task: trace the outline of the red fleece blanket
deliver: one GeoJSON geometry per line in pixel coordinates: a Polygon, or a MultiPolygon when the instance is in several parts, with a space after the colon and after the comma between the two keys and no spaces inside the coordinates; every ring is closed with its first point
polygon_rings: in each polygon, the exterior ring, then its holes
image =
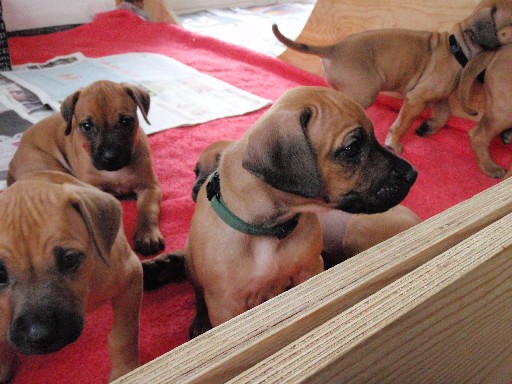
{"type": "MultiPolygon", "coordinates": [[[[213,39],[192,33],[175,26],[147,22],[126,11],[114,11],[100,15],[91,23],[72,30],[43,36],[11,38],[9,42],[13,64],[45,61],[55,56],[68,54],[79,51],[90,57],[130,52],[152,52],[167,55],[199,70],[259,96],[274,100],[290,88],[303,85],[326,85],[322,79],[299,70],[279,60],[213,39]]],[[[405,148],[404,157],[418,169],[419,176],[404,203],[424,219],[434,215],[497,183],[480,172],[470,149],[467,132],[475,123],[459,118],[451,118],[447,127],[432,137],[420,138],[411,131],[402,138],[405,148]]],[[[183,248],[194,207],[190,194],[194,179],[194,165],[202,149],[208,144],[219,139],[238,139],[264,111],[260,110],[243,116],[223,119],[191,127],[172,129],[152,135],[150,141],[154,165],[163,191],[161,229],[165,237],[168,251],[183,248]]],[[[14,383],[99,383],[108,381],[109,363],[107,348],[107,337],[112,321],[111,309],[106,305],[87,316],[85,329],[78,341],[56,353],[44,356],[20,356],[20,366],[14,383]]],[[[194,312],[194,298],[191,286],[187,282],[169,285],[144,295],[140,331],[140,351],[141,363],[145,363],[187,341],[188,327],[194,312]]],[[[382,142],[388,128],[396,117],[400,101],[381,96],[367,111],[375,126],[377,138],[382,142]]],[[[512,153],[498,139],[492,143],[491,150],[496,161],[507,169],[512,162],[512,153]]],[[[130,239],[133,233],[136,214],[135,203],[123,202],[125,228],[130,239]]]]}

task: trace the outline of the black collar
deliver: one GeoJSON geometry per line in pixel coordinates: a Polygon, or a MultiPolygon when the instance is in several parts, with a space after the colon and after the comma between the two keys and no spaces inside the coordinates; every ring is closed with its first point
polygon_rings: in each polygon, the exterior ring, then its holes
{"type": "Polygon", "coordinates": [[[209,179],[207,186],[207,197],[213,209],[224,222],[238,231],[246,234],[260,236],[275,237],[279,239],[283,239],[293,231],[297,225],[300,214],[295,215],[293,218],[283,223],[270,227],[259,226],[248,223],[242,220],[232,213],[227,207],[221,196],[220,189],[220,181],[218,172],[214,172],[209,179]]]}
{"type": "Polygon", "coordinates": [[[449,41],[449,47],[451,52],[456,59],[462,67],[466,67],[465,66],[468,62],[469,61],[453,34],[451,34],[448,39],[449,41]]]}

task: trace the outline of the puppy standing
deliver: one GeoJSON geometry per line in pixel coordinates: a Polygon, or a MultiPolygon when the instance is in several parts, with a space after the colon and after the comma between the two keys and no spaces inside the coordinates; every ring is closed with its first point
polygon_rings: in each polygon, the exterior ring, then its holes
{"type": "Polygon", "coordinates": [[[85,312],[95,308],[105,301],[111,301],[115,320],[108,341],[111,364],[111,380],[125,374],[138,366],[138,342],[139,316],[142,293],[142,271],[139,259],[130,248],[122,229],[120,204],[114,197],[61,172],[35,172],[22,178],[0,195],[0,211],[2,215],[0,222],[0,381],[5,382],[13,376],[16,358],[15,351],[25,354],[44,354],[54,352],[75,341],[81,333],[84,323],[85,312]]]}
{"type": "Polygon", "coordinates": [[[137,106],[146,120],[150,102],[149,94],[141,88],[126,84],[119,84],[108,81],[97,81],[67,97],[61,106],[61,114],[56,114],[41,121],[30,128],[24,133],[18,149],[9,165],[8,184],[12,183],[26,173],[43,170],[54,170],[68,173],[87,183],[118,196],[135,193],[137,197],[138,216],[134,238],[135,250],[143,254],[154,254],[164,248],[164,241],[158,227],[161,198],[161,191],[152,166],[149,144],[146,135],[138,125],[137,106]]]}
{"type": "Polygon", "coordinates": [[[403,149],[400,139],[409,129],[413,122],[428,105],[432,108],[432,115],[415,132],[421,136],[431,135],[447,123],[450,113],[448,97],[456,88],[460,71],[467,61],[483,50],[492,50],[512,41],[512,2],[508,0],[483,0],[469,17],[454,25],[452,34],[445,33],[394,29],[373,30],[354,34],[331,46],[313,46],[292,41],[281,34],[274,24],[273,31],[276,38],[289,48],[302,52],[317,55],[322,58],[324,77],[332,87],[345,93],[366,108],[373,104],[380,91],[397,91],[405,97],[403,105],[396,120],[389,129],[385,144],[396,152],[401,153],[403,149]]]}
{"type": "Polygon", "coordinates": [[[382,147],[374,137],[372,124],[358,105],[337,91],[321,87],[302,87],[288,92],[275,103],[238,142],[228,147],[221,158],[218,170],[200,190],[185,249],[185,260],[188,274],[196,289],[196,316],[190,328],[191,338],[198,335],[273,297],[323,271],[321,228],[315,212],[333,208],[355,213],[373,213],[385,211],[397,204],[405,197],[416,178],[416,171],[406,162],[382,147]]]}
{"type": "Polygon", "coordinates": [[[485,105],[483,114],[478,124],[468,132],[471,143],[471,147],[476,156],[478,164],[481,170],[490,177],[501,178],[505,176],[505,170],[493,161],[489,151],[490,142],[496,135],[501,134],[503,142],[507,144],[512,142],[512,115],[510,111],[512,107],[512,79],[510,75],[510,66],[512,62],[512,44],[501,48],[495,52],[482,52],[470,61],[462,73],[459,88],[459,96],[464,110],[471,115],[477,115],[477,111],[471,108],[469,104],[471,88],[477,77],[485,70],[485,80],[484,84],[485,98],[485,105]]]}

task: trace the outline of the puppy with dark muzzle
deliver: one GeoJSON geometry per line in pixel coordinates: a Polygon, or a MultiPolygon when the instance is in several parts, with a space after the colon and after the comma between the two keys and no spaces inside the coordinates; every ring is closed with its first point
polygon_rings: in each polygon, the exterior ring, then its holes
{"type": "Polygon", "coordinates": [[[29,128],[23,135],[18,149],[9,165],[8,184],[11,184],[25,174],[33,171],[52,170],[68,173],[87,183],[118,196],[136,194],[137,198],[138,217],[134,236],[135,250],[145,255],[157,253],[164,248],[164,241],[158,227],[161,199],[161,190],[152,166],[149,144],[146,135],[138,124],[137,107],[146,121],[150,103],[149,94],[143,89],[132,85],[107,81],[97,81],[67,97],[61,106],[61,113],[49,117],[29,128]]]}
{"type": "Polygon", "coordinates": [[[0,382],[6,382],[14,375],[16,364],[16,352],[29,355],[50,353],[57,351],[76,340],[81,335],[85,320],[85,313],[108,301],[112,304],[114,320],[108,342],[109,354],[112,365],[110,379],[116,379],[139,366],[138,340],[140,307],[142,296],[142,270],[140,261],[127,242],[122,225],[120,203],[112,196],[65,173],[52,171],[28,173],[0,194],[0,211],[2,215],[0,222],[0,382]]]}
{"type": "Polygon", "coordinates": [[[198,335],[273,297],[323,271],[322,248],[322,230],[316,214],[332,208],[354,213],[374,213],[386,211],[400,202],[405,197],[418,175],[411,165],[380,145],[373,134],[373,126],[360,106],[339,92],[323,87],[300,87],[284,94],[254,125],[239,141],[228,146],[221,157],[218,169],[200,189],[184,253],[187,273],[196,290],[196,315],[190,329],[191,338],[198,335]]]}

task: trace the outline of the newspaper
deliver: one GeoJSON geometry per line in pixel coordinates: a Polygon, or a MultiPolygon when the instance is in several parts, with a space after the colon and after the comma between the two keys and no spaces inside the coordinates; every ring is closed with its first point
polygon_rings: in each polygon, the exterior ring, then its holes
{"type": "Polygon", "coordinates": [[[148,116],[150,126],[139,116],[140,124],[144,131],[149,134],[176,127],[197,124],[220,118],[240,115],[257,110],[270,104],[270,100],[264,99],[200,72],[186,65],[166,56],[148,53],[129,53],[89,59],[80,53],[75,53],[71,55],[53,58],[47,62],[28,64],[14,67],[12,71],[0,72],[0,190],[5,188],[5,181],[9,162],[15,151],[22,134],[29,126],[58,111],[63,100],[78,89],[98,80],[108,79],[117,82],[125,82],[139,86],[147,90],[151,96],[151,104],[148,116]]]}

